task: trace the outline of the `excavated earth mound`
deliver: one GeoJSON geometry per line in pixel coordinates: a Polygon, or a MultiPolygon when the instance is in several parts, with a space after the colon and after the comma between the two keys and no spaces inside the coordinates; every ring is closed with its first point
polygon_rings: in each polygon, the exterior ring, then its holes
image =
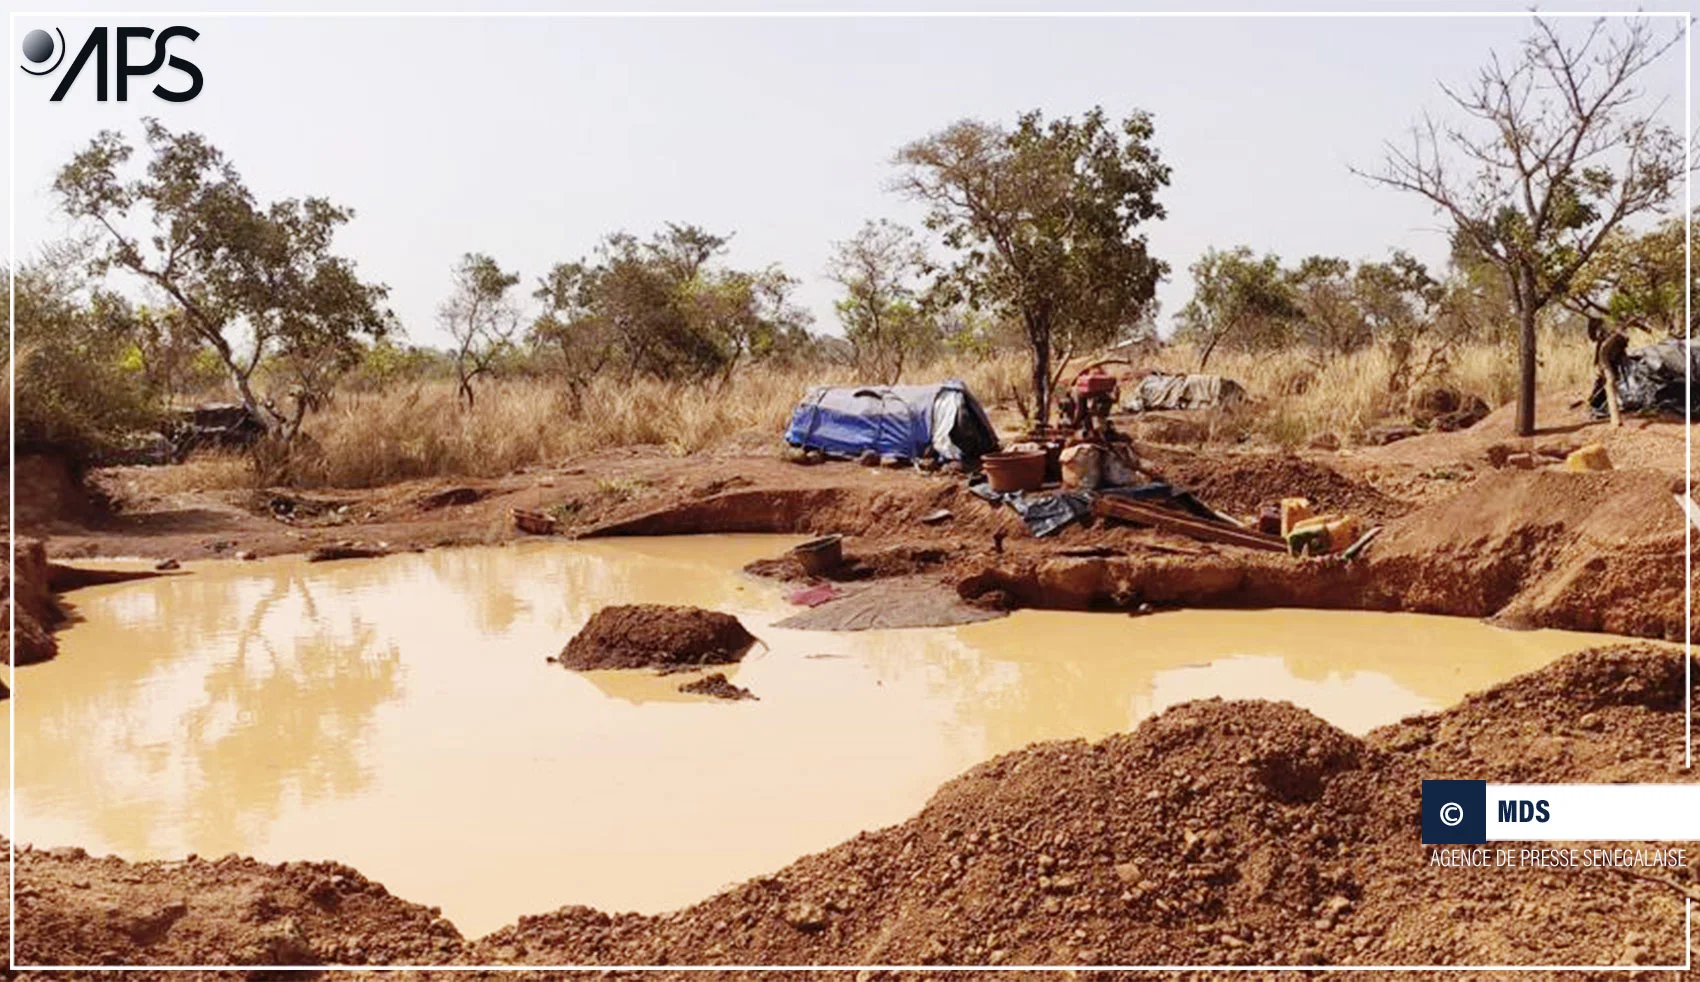
{"type": "Polygon", "coordinates": [[[334,862],[297,862],[272,865],[233,855],[217,860],[129,863],[114,857],[95,858],[74,847],[43,851],[20,847],[17,857],[17,961],[21,964],[375,964],[433,964],[454,957],[465,945],[457,929],[437,911],[395,897],[353,869],[334,862]]]}
{"type": "Polygon", "coordinates": [[[739,661],[756,640],[732,615],[686,606],[642,604],[609,606],[598,611],[563,650],[556,661],[568,668],[578,670],[644,668],[678,669],[710,664],[725,664],[739,661]]]}
{"type": "Polygon", "coordinates": [[[671,964],[1492,964],[1670,965],[1683,962],[1683,890],[1695,890],[1695,869],[1645,871],[1638,877],[1603,868],[1463,868],[1434,865],[1446,853],[1420,845],[1419,790],[1423,777],[1467,777],[1499,782],[1666,782],[1683,780],[1683,659],[1674,649],[1644,644],[1589,650],[1479,694],[1444,712],[1414,717],[1356,738],[1286,703],[1204,701],[1182,704],[1106,740],[1041,743],[988,761],[943,786],[920,813],[900,825],[865,834],[680,911],[653,917],[569,907],[525,919],[476,942],[463,942],[448,923],[334,863],[266,865],[242,859],[130,864],[65,850],[21,853],[18,871],[19,959],[41,963],[262,961],[671,964]]]}
{"type": "Polygon", "coordinates": [[[1396,523],[1373,545],[1375,592],[1403,604],[1406,610],[1493,616],[1509,626],[1557,627],[1674,639],[1682,638],[1685,579],[1684,516],[1665,475],[1644,470],[1585,473],[1558,471],[1504,472],[1487,475],[1452,497],[1425,507],[1396,523]]]}
{"type": "Polygon", "coordinates": [[[1410,510],[1409,506],[1382,493],[1365,482],[1347,477],[1325,463],[1291,454],[1228,454],[1164,455],[1151,459],[1169,482],[1189,490],[1213,508],[1236,515],[1255,515],[1262,505],[1277,503],[1284,497],[1308,497],[1320,512],[1349,512],[1371,521],[1385,520],[1410,510]]]}

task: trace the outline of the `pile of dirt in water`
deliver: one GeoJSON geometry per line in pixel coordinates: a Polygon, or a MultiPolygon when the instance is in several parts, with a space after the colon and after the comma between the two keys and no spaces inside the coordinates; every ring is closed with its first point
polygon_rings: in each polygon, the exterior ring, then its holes
{"type": "Polygon", "coordinates": [[[715,672],[696,680],[680,685],[677,691],[690,694],[706,695],[719,699],[735,701],[759,699],[749,689],[738,686],[728,680],[724,673],[715,672]]]}
{"type": "Polygon", "coordinates": [[[945,784],[918,815],[899,825],[865,834],[680,911],[653,917],[569,907],[526,918],[477,942],[465,942],[432,911],[395,899],[351,870],[329,863],[262,864],[240,859],[132,864],[63,851],[21,853],[17,874],[19,960],[57,963],[274,961],[668,964],[1582,964],[1669,965],[1683,962],[1683,890],[1695,889],[1695,868],[1654,871],[1664,882],[1601,868],[1448,868],[1420,841],[1420,780],[1441,775],[1511,782],[1682,782],[1684,661],[1668,647],[1633,645],[1589,650],[1469,698],[1456,707],[1354,737],[1287,703],[1209,700],[1182,704],[1102,742],[1047,742],[998,757],[945,784]]]}
{"type": "Polygon", "coordinates": [[[1675,639],[1682,637],[1685,581],[1684,513],[1671,493],[1669,477],[1652,471],[1581,473],[1550,471],[1489,473],[1452,497],[1427,506],[1392,524],[1371,548],[1376,578],[1370,589],[1391,592],[1407,610],[1492,615],[1508,626],[1558,627],[1675,639]]]}
{"type": "Polygon", "coordinates": [[[1378,491],[1364,481],[1351,479],[1322,462],[1287,454],[1165,455],[1159,469],[1165,480],[1185,488],[1214,509],[1239,516],[1255,515],[1263,505],[1274,503],[1285,497],[1307,497],[1320,512],[1350,512],[1370,520],[1385,520],[1409,510],[1409,506],[1378,491]]]}
{"type": "Polygon", "coordinates": [[[1677,652],[1648,645],[1582,652],[1437,714],[1415,717],[1357,739],[1286,703],[1208,701],[1185,703],[1105,741],[1044,743],[991,760],[943,786],[919,815],[898,826],[866,834],[682,911],[654,918],[571,907],[520,921],[477,944],[480,961],[676,963],[1532,964],[1680,964],[1683,959],[1683,888],[1695,872],[1678,869],[1669,885],[1602,869],[1440,868],[1420,841],[1420,780],[1440,775],[1523,782],[1682,780],[1682,662],[1677,652]]]}
{"type": "Polygon", "coordinates": [[[354,869],[332,862],[296,862],[273,865],[233,855],[217,860],[129,863],[114,857],[95,858],[76,848],[34,850],[20,846],[16,870],[17,962],[27,964],[432,964],[453,959],[465,945],[457,929],[436,910],[401,900],[354,869]]]}
{"type": "Polygon", "coordinates": [[[756,640],[733,615],[687,606],[641,604],[604,607],[591,617],[587,625],[572,638],[556,660],[565,667],[576,670],[650,668],[673,670],[711,664],[727,664],[739,661],[756,640]]]}
{"type": "MultiPolygon", "coordinates": [[[[21,538],[16,541],[16,579],[12,578],[8,570],[0,567],[0,596],[8,607],[15,607],[16,635],[12,658],[15,665],[23,665],[49,660],[57,654],[57,642],[51,630],[65,617],[51,592],[51,566],[47,560],[44,545],[40,540],[21,538]]],[[[11,618],[0,608],[0,633],[10,642],[11,618]]]]}

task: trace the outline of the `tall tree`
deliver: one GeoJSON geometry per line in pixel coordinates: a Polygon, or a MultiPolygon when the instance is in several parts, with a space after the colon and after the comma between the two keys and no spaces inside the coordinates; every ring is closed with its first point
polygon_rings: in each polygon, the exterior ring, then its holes
{"type": "Polygon", "coordinates": [[[124,354],[131,344],[128,328],[134,315],[122,297],[104,293],[92,303],[77,268],[82,262],[67,250],[54,248],[15,269],[5,267],[13,291],[16,359],[13,365],[16,411],[12,423],[19,448],[61,452],[80,464],[121,445],[127,436],[159,424],[157,398],[141,372],[124,370],[124,354]]]}
{"type": "Polygon", "coordinates": [[[1293,300],[1302,316],[1299,321],[1301,338],[1322,353],[1336,355],[1351,352],[1369,341],[1370,329],[1354,288],[1351,262],[1342,258],[1316,255],[1305,258],[1288,276],[1293,300]]]}
{"type": "Polygon", "coordinates": [[[1206,370],[1211,355],[1222,345],[1251,350],[1274,348],[1289,341],[1293,324],[1302,316],[1288,277],[1281,268],[1279,258],[1271,253],[1258,258],[1248,246],[1241,245],[1225,252],[1210,248],[1188,268],[1194,283],[1194,294],[1177,316],[1177,338],[1194,344],[1200,349],[1199,372],[1206,370]]]}
{"type": "Polygon", "coordinates": [[[1383,170],[1364,175],[1387,186],[1420,194],[1453,223],[1456,247],[1467,248],[1498,269],[1507,282],[1518,323],[1520,376],[1516,415],[1517,433],[1529,435],[1535,428],[1536,326],[1543,309],[1569,294],[1578,273],[1613,232],[1636,215],[1663,210],[1674,198],[1688,158],[1681,138],[1658,118],[1660,104],[1649,102],[1639,84],[1644,72],[1680,38],[1680,32],[1661,37],[1648,20],[1626,19],[1614,30],[1598,19],[1577,39],[1566,39],[1548,22],[1536,19],[1537,27],[1513,60],[1492,57],[1468,89],[1442,88],[1464,120],[1444,125],[1427,116],[1413,129],[1409,146],[1387,145],[1383,170]]]}
{"type": "Polygon", "coordinates": [[[776,267],[753,271],[732,269],[717,261],[730,239],[690,225],[670,224],[646,241],[624,232],[605,237],[591,257],[553,266],[535,293],[545,309],[529,330],[532,342],[557,349],[572,391],[581,390],[589,378],[609,367],[663,379],[727,377],[745,359],[789,351],[806,338],[808,315],[790,300],[796,282],[776,267]]]}
{"type": "Polygon", "coordinates": [[[503,270],[492,257],[481,253],[464,254],[453,270],[453,291],[439,309],[439,320],[455,342],[454,354],[458,394],[470,408],[474,403],[473,382],[492,368],[498,358],[510,349],[520,325],[520,313],[509,292],[519,281],[519,275],[503,270]]]}
{"type": "Polygon", "coordinates": [[[300,388],[261,397],[254,392],[254,372],[270,357],[346,366],[358,357],[361,337],[383,337],[394,319],[382,307],[388,288],[360,280],[352,262],[330,251],[335,231],[353,217],[353,211],[315,196],[260,205],[231,163],[198,133],[172,133],[155,119],[146,119],[143,128],[151,157],[142,175],[127,180],[120,174],[135,151],[119,132],[103,131],[59,171],[53,186],[66,213],[94,225],[97,240],[90,270],[100,276],[118,267],[157,287],[174,304],[190,329],[215,351],[248,412],[287,442],[297,434],[304,416],[322,394],[300,388]]]}
{"type": "Polygon", "coordinates": [[[1133,330],[1147,314],[1167,265],[1149,255],[1141,225],[1166,215],[1156,196],[1171,174],[1153,146],[1154,125],[1149,114],[1137,110],[1116,126],[1097,107],[1077,119],[1066,117],[1046,122],[1037,110],[1020,116],[1013,129],[966,119],[898,151],[896,190],[928,206],[927,223],[957,255],[938,283],[944,302],[957,298],[1020,320],[1029,346],[1038,425],[1049,421],[1053,359],[1133,330]]]}
{"type": "Polygon", "coordinates": [[[847,339],[854,349],[858,367],[894,384],[901,376],[908,354],[925,343],[926,327],[929,321],[922,309],[917,284],[927,265],[924,251],[909,228],[883,219],[868,222],[850,239],[835,243],[827,274],[844,288],[846,295],[834,304],[847,339]]]}

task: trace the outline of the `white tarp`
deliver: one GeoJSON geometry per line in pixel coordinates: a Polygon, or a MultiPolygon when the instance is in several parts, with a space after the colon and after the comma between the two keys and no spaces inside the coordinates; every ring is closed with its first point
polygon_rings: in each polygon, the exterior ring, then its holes
{"type": "Polygon", "coordinates": [[[1200,374],[1174,374],[1153,373],[1140,380],[1125,397],[1123,408],[1129,411],[1202,409],[1230,405],[1241,401],[1246,394],[1239,382],[1216,375],[1200,374]]]}

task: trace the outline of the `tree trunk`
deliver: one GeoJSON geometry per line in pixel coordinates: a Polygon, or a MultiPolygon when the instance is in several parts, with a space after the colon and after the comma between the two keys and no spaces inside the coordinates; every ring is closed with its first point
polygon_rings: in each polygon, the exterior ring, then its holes
{"type": "Polygon", "coordinates": [[[1534,307],[1532,299],[1534,285],[1532,274],[1525,269],[1521,274],[1523,288],[1515,299],[1519,321],[1519,382],[1514,430],[1520,436],[1529,436],[1535,433],[1536,339],[1537,311],[1534,307]]]}
{"type": "Polygon", "coordinates": [[[1036,402],[1034,417],[1035,426],[1040,429],[1048,425],[1050,405],[1050,342],[1048,326],[1029,323],[1029,338],[1033,355],[1032,376],[1036,402]]]}
{"type": "Polygon", "coordinates": [[[1205,370],[1209,359],[1221,337],[1220,334],[1211,334],[1201,355],[1199,363],[1198,372],[1202,374],[1205,370]]]}

